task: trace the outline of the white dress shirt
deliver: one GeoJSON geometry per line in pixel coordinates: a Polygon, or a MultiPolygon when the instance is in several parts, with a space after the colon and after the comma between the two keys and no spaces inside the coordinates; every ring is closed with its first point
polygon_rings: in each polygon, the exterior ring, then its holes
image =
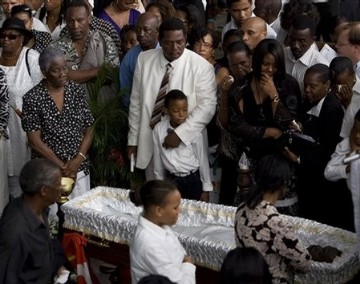
{"type": "MultiPolygon", "coordinates": [[[[230,21],[224,27],[222,33],[222,42],[224,37],[224,36],[226,32],[232,29],[240,29],[236,24],[232,17],[230,21]]],[[[266,38],[269,38],[276,39],[277,35],[277,34],[273,28],[268,24],[266,24],[267,28],[267,34],[266,38]]],[[[252,17],[256,17],[256,16],[253,12],[251,16],[252,17]]]]}
{"type": "Polygon", "coordinates": [[[360,108],[360,80],[356,75],[356,80],[355,84],[352,89],[353,93],[351,100],[351,101],[345,112],[344,116],[341,130],[340,135],[343,139],[350,136],[351,129],[353,126],[354,122],[354,118],[357,112],[360,108]]]}
{"type": "Polygon", "coordinates": [[[291,51],[290,47],[286,47],[284,51],[285,51],[286,72],[294,77],[299,83],[302,94],[304,94],[304,81],[303,83],[305,73],[308,68],[318,63],[324,64],[328,66],[330,62],[321,55],[315,42],[314,42],[306,52],[303,56],[296,60],[291,51]]]}
{"type": "Polygon", "coordinates": [[[173,231],[167,226],[160,227],[141,216],[139,216],[138,224],[132,241],[130,244],[130,260],[132,284],[136,284],[142,278],[151,274],[156,274],[166,276],[173,282],[180,284],[195,284],[195,274],[196,266],[188,262],[182,262],[187,253],[180,243],[173,231]]]}
{"type": "Polygon", "coordinates": [[[328,163],[326,167],[324,172],[325,178],[331,181],[336,181],[342,179],[346,179],[348,188],[351,192],[353,205],[355,231],[358,238],[360,240],[360,180],[360,160],[358,159],[353,160],[350,164],[350,172],[346,174],[346,167],[348,166],[343,163],[345,157],[346,157],[351,153],[351,149],[350,142],[349,138],[345,138],[337,145],[335,151],[332,155],[331,159],[328,163]]]}
{"type": "Polygon", "coordinates": [[[346,173],[346,169],[347,165],[344,164],[343,161],[346,156],[351,153],[350,143],[349,138],[344,138],[341,142],[337,144],[335,151],[332,155],[331,159],[328,163],[325,169],[324,175],[327,180],[332,181],[336,181],[342,179],[346,179],[349,177],[349,173],[346,173]]]}
{"type": "MultiPolygon", "coordinates": [[[[203,191],[213,191],[213,186],[211,182],[209,163],[207,149],[204,136],[201,132],[191,140],[190,144],[186,145],[181,142],[177,148],[173,148],[167,149],[162,146],[164,139],[168,134],[168,130],[173,131],[168,118],[165,118],[157,124],[153,130],[154,153],[153,157],[154,161],[154,172],[156,179],[165,179],[166,175],[166,170],[175,175],[179,174],[190,173],[194,171],[199,170],[203,187],[203,191]]],[[[207,131],[205,127],[203,131],[207,131]]]]}
{"type": "MultiPolygon", "coordinates": [[[[171,62],[173,69],[169,79],[168,90],[177,89],[182,91],[187,96],[189,116],[185,122],[174,130],[183,143],[187,145],[190,143],[191,139],[201,132],[214,115],[217,101],[216,96],[217,87],[215,77],[214,67],[206,60],[197,54],[189,50],[185,49],[182,55],[177,59],[171,62]]],[[[129,122],[128,145],[137,146],[137,152],[136,167],[143,169],[147,168],[153,155],[153,145],[152,130],[149,125],[151,117],[162,79],[165,73],[168,60],[164,57],[162,48],[145,51],[140,53],[136,65],[134,74],[132,90],[130,98],[129,115],[129,122]]]]}
{"type": "Polygon", "coordinates": [[[325,95],[317,104],[317,105],[313,107],[308,111],[307,110],[307,114],[312,115],[316,117],[319,117],[322,107],[323,104],[326,97],[325,95]]]}
{"type": "Polygon", "coordinates": [[[357,76],[358,77],[360,78],[360,61],[358,61],[356,65],[355,63],[354,69],[357,76]]]}

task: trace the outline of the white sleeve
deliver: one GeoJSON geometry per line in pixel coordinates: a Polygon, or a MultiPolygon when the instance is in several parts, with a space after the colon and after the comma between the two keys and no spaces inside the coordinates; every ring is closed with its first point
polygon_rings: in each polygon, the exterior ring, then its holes
{"type": "Polygon", "coordinates": [[[336,181],[342,179],[347,179],[349,175],[349,174],[346,173],[346,166],[348,166],[343,163],[343,161],[346,156],[346,155],[350,153],[350,149],[349,140],[345,139],[337,145],[335,151],[332,155],[331,159],[328,163],[325,169],[324,174],[325,178],[330,181],[336,181]]]}
{"type": "Polygon", "coordinates": [[[340,135],[342,138],[346,138],[350,136],[351,129],[354,123],[354,118],[357,112],[360,108],[360,95],[354,94],[350,104],[347,108],[345,112],[342,124],[340,135]]]}
{"type": "Polygon", "coordinates": [[[208,150],[207,135],[203,135],[206,134],[206,128],[204,128],[201,134],[197,137],[196,138],[192,144],[192,147],[196,157],[198,158],[200,166],[199,165],[200,178],[202,182],[203,191],[212,191],[213,189],[213,185],[211,181],[210,170],[208,156],[208,150]]]}
{"type": "MultiPolygon", "coordinates": [[[[180,284],[195,284],[195,274],[196,266],[190,263],[183,263],[179,266],[175,263],[169,260],[169,252],[165,251],[163,247],[157,242],[153,242],[151,246],[144,247],[143,255],[144,259],[143,259],[146,264],[151,272],[168,277],[171,281],[180,284]]],[[[183,252],[177,251],[173,251],[170,253],[181,253],[183,252]]]]}
{"type": "Polygon", "coordinates": [[[157,124],[153,130],[153,137],[154,151],[153,156],[154,172],[155,178],[158,179],[163,180],[165,177],[165,171],[163,163],[161,157],[161,151],[162,143],[159,131],[160,129],[160,124],[157,124]]]}
{"type": "Polygon", "coordinates": [[[129,115],[128,119],[129,123],[128,144],[130,146],[138,146],[138,139],[140,126],[141,112],[141,98],[140,94],[141,90],[141,76],[142,62],[141,58],[142,58],[141,54],[140,54],[137,61],[134,74],[133,80],[132,91],[130,97],[129,115]]]}

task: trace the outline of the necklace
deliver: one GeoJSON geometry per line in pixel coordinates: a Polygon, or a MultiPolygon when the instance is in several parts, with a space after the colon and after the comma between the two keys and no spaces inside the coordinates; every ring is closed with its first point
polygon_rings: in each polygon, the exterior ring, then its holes
{"type": "Polygon", "coordinates": [[[121,29],[125,24],[127,24],[129,16],[130,10],[124,11],[120,10],[120,13],[115,13],[114,5],[113,2],[110,5],[111,11],[111,15],[113,16],[115,23],[116,21],[118,25],[121,29]],[[124,16],[122,16],[122,14],[126,14],[126,16],[124,20],[124,16]]]}
{"type": "Polygon", "coordinates": [[[4,59],[8,60],[17,59],[18,57],[18,53],[17,55],[9,56],[3,54],[0,56],[4,59]]]}

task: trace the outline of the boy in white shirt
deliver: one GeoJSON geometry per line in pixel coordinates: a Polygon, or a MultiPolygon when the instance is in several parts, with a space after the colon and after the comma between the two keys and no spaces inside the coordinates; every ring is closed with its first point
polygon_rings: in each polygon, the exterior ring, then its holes
{"type": "Polygon", "coordinates": [[[182,198],[198,200],[209,202],[209,191],[213,191],[213,186],[211,182],[206,140],[204,134],[206,135],[206,128],[186,145],[182,141],[177,148],[166,148],[163,146],[164,138],[178,126],[186,121],[188,113],[188,104],[186,95],[181,90],[172,90],[167,93],[164,103],[164,112],[169,116],[164,118],[154,127],[153,131],[154,153],[153,157],[154,161],[154,172],[156,179],[167,179],[173,182],[178,188],[181,194],[182,198]]]}

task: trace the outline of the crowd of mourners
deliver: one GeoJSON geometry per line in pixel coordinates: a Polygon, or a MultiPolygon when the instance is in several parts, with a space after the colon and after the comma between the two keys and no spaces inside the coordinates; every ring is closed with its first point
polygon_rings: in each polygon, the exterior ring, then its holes
{"type": "MultiPolygon", "coordinates": [[[[59,209],[55,206],[61,192],[61,177],[69,177],[76,182],[70,198],[75,198],[89,191],[91,186],[89,150],[92,146],[94,118],[89,106],[89,86],[98,76],[104,65],[118,69],[117,91],[121,92],[121,102],[128,115],[127,148],[118,150],[126,152],[128,164],[144,173],[146,181],[142,186],[130,191],[131,202],[144,206],[130,249],[132,283],[195,283],[196,266],[170,228],[177,220],[183,198],[238,207],[234,226],[237,249],[229,252],[221,269],[221,283],[293,283],[295,272],[304,273],[309,270],[311,261],[331,262],[342,253],[335,248],[307,247],[297,238],[295,229],[283,218],[284,214],[307,219],[353,232],[360,239],[360,1],[346,0],[142,0],[1,0],[0,43],[0,283],[49,283],[68,270],[72,271],[59,240],[50,238],[48,231],[48,206],[55,212],[59,209]]],[[[101,97],[114,95],[104,91],[101,97]]]]}

